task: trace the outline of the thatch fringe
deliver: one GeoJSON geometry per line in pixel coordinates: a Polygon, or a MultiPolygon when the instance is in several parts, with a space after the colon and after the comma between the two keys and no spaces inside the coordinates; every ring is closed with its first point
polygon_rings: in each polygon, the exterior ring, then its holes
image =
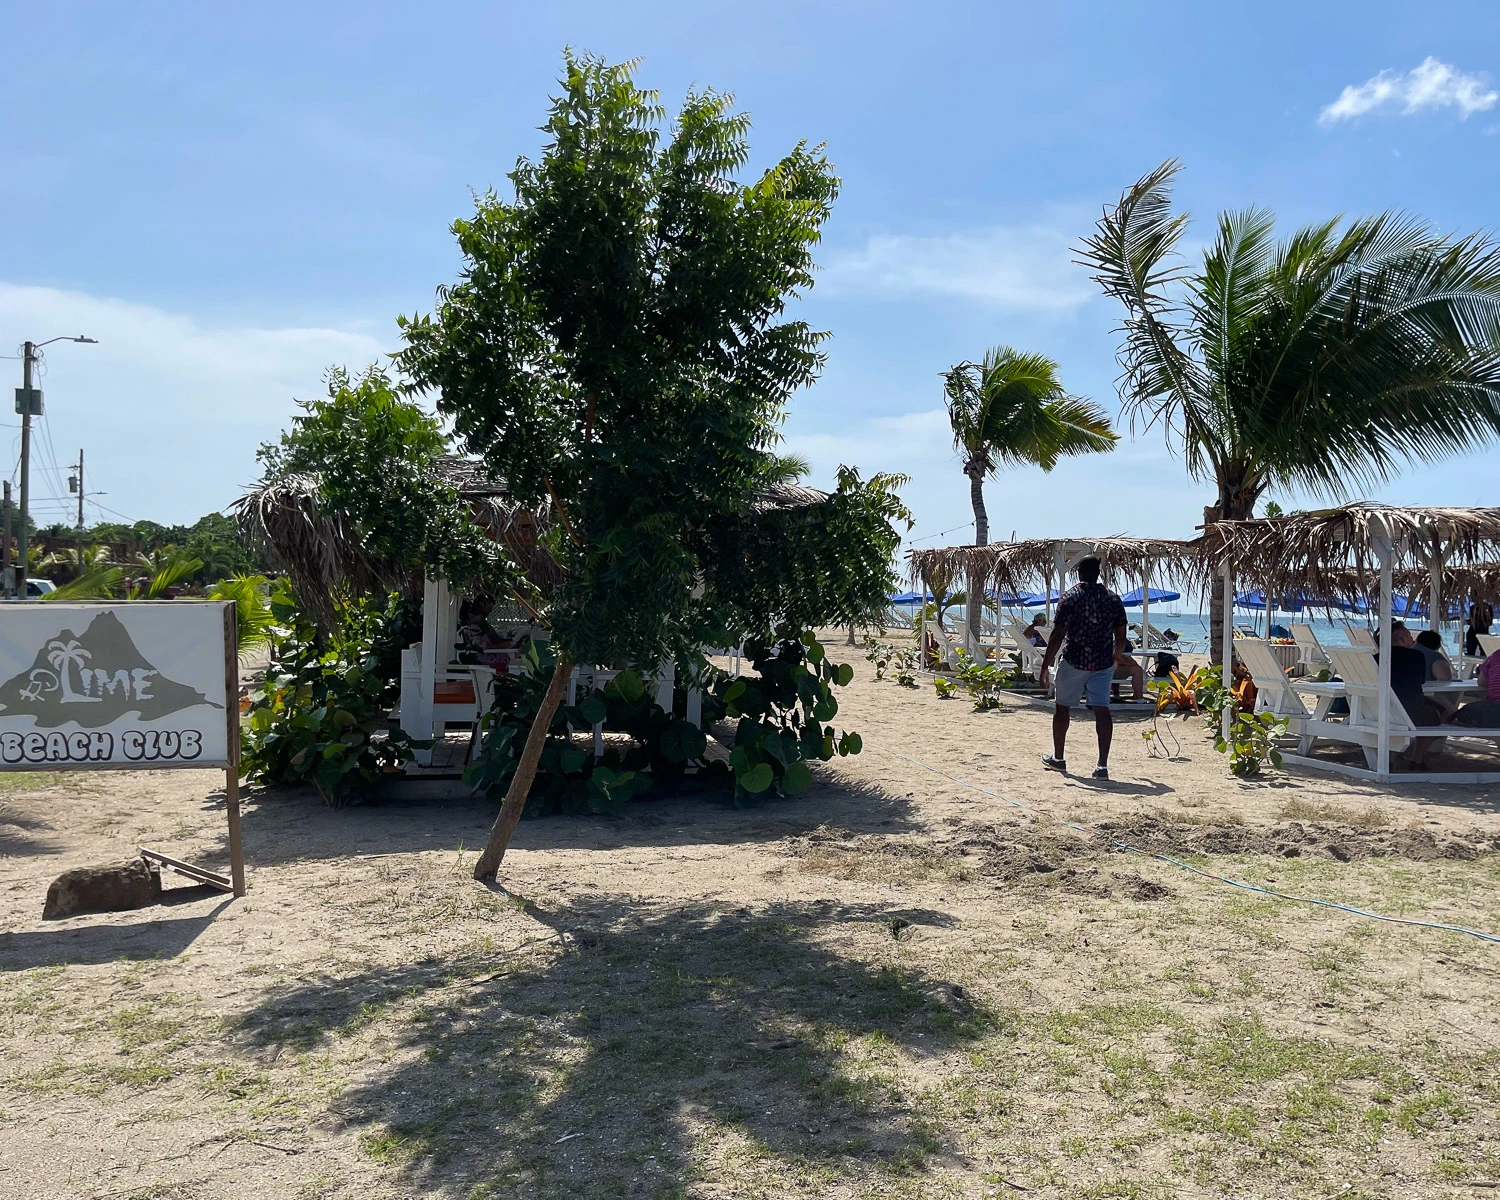
{"type": "Polygon", "coordinates": [[[1455,597],[1489,591],[1497,581],[1496,560],[1500,558],[1500,508],[1411,508],[1362,502],[1282,517],[1217,522],[1206,525],[1191,569],[1196,581],[1206,587],[1218,579],[1227,562],[1241,586],[1251,584],[1274,593],[1306,592],[1343,598],[1368,597],[1378,590],[1380,544],[1390,544],[1395,588],[1424,596],[1433,561],[1440,558],[1454,588],[1444,585],[1444,595],[1455,597]]]}
{"type": "Polygon", "coordinates": [[[908,560],[911,581],[932,592],[967,589],[971,579],[987,590],[992,588],[1004,592],[1039,591],[1048,583],[1059,588],[1055,565],[1059,548],[1068,562],[1089,553],[1102,559],[1104,582],[1119,591],[1142,585],[1148,572],[1158,585],[1196,562],[1197,542],[1118,536],[1072,539],[1041,538],[976,546],[959,546],[909,551],[908,560]]]}

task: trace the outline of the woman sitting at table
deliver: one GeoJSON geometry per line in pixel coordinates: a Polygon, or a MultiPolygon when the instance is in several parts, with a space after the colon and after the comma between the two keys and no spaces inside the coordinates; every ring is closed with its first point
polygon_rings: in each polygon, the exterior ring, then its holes
{"type": "MultiPolygon", "coordinates": [[[[1429,629],[1420,632],[1415,636],[1413,648],[1421,654],[1426,661],[1426,674],[1424,682],[1451,682],[1454,678],[1451,664],[1443,648],[1441,636],[1436,630],[1429,629]]],[[[1450,698],[1442,696],[1427,696],[1442,713],[1445,721],[1453,713],[1457,706],[1450,698]]]]}
{"type": "Polygon", "coordinates": [[[1500,728],[1500,650],[1486,659],[1479,669],[1477,678],[1484,686],[1484,699],[1464,705],[1451,717],[1451,723],[1477,728],[1493,729],[1500,728]]]}

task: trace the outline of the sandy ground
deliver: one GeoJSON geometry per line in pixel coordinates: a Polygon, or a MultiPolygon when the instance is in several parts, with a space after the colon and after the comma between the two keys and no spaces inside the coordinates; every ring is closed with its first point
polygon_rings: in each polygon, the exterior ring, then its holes
{"type": "MultiPolygon", "coordinates": [[[[0,785],[0,1192],[18,1197],[773,1196],[1450,1196],[1500,1182],[1499,945],[1237,891],[1157,858],[1120,851],[1111,838],[1279,890],[1500,933],[1500,789],[1370,785],[1303,773],[1237,782],[1192,722],[1171,725],[1182,752],[1165,762],[1146,716],[1121,719],[1109,784],[1042,772],[1048,711],[1014,703],[996,713],[872,679],[860,656],[831,644],[857,668],[836,723],[863,733],[865,753],[821,767],[812,794],[744,809],[693,791],[639,802],[623,815],[523,822],[496,892],[468,878],[494,811],[489,802],[395,792],[378,804],[330,811],[306,793],[251,794],[244,819],[251,894],[238,902],[185,887],[160,908],[42,923],[46,884],[65,868],[123,858],[140,845],[224,867],[222,780],[206,772],[10,777],[0,785]]],[[[1078,724],[1071,759],[1088,764],[1092,730],[1078,724]]]]}

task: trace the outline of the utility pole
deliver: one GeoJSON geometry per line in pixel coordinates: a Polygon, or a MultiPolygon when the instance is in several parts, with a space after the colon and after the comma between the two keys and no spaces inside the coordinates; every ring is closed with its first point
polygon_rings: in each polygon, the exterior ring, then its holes
{"type": "Polygon", "coordinates": [[[35,406],[33,387],[33,365],[36,359],[36,344],[26,340],[23,351],[23,389],[16,401],[22,417],[20,480],[20,530],[18,542],[17,585],[16,599],[27,600],[29,477],[29,459],[32,415],[35,406]]]}
{"type": "Polygon", "coordinates": [[[7,598],[14,598],[13,587],[12,548],[11,544],[12,532],[12,501],[10,480],[6,479],[3,483],[3,542],[0,542],[0,590],[3,590],[7,598]]]}
{"type": "Polygon", "coordinates": [[[41,391],[33,389],[33,369],[39,348],[57,341],[71,341],[80,343],[95,344],[97,340],[80,335],[73,337],[62,336],[39,343],[25,341],[23,351],[23,387],[16,392],[16,408],[22,419],[20,478],[20,530],[18,542],[17,583],[17,599],[27,600],[27,580],[29,527],[29,465],[31,421],[33,415],[43,415],[41,391]]]}
{"type": "Polygon", "coordinates": [[[84,538],[84,451],[80,448],[76,474],[69,482],[72,489],[76,491],[78,500],[77,505],[76,539],[77,551],[77,574],[81,576],[84,570],[83,554],[84,538]]]}

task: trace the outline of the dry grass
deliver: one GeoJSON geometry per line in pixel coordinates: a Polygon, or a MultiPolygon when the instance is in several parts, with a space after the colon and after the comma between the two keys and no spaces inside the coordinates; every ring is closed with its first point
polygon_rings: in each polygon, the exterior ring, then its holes
{"type": "Polygon", "coordinates": [[[1282,805],[1280,815],[1285,819],[1333,824],[1341,824],[1364,829],[1389,828],[1396,823],[1383,808],[1373,804],[1359,809],[1335,803],[1311,801],[1294,796],[1282,805]]]}

